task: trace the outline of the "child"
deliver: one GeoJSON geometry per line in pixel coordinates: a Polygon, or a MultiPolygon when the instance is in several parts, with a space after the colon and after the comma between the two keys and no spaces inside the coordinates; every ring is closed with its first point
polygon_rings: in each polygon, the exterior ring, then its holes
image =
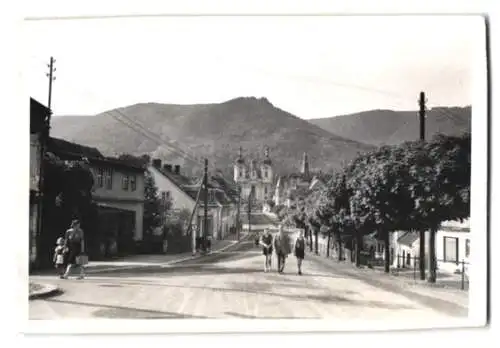
{"type": "Polygon", "coordinates": [[[63,278],[63,276],[65,268],[65,251],[66,253],[65,243],[64,239],[62,237],[58,238],[56,243],[57,245],[54,251],[54,256],[53,261],[55,265],[55,267],[58,271],[60,278],[63,278]]]}

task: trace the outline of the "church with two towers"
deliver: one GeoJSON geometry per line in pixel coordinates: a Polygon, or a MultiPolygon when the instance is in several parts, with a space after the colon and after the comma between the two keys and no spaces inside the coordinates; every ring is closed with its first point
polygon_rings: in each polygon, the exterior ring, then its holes
{"type": "Polygon", "coordinates": [[[308,157],[306,153],[304,153],[301,165],[300,172],[281,176],[275,174],[273,164],[269,154],[269,147],[265,148],[264,160],[260,162],[254,159],[245,159],[242,153],[242,148],[240,147],[238,156],[234,164],[234,182],[240,186],[242,200],[246,201],[250,195],[255,203],[263,203],[269,200],[273,200],[276,205],[283,204],[297,188],[305,187],[309,187],[313,178],[310,172],[308,157]]]}

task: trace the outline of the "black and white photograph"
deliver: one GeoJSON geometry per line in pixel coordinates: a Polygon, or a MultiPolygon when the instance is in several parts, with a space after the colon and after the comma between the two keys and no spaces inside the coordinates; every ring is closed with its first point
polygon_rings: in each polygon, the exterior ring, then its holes
{"type": "Polygon", "coordinates": [[[22,79],[29,101],[30,150],[29,155],[29,234],[24,252],[27,316],[26,332],[85,333],[112,331],[158,330],[184,332],[293,330],[332,331],[433,329],[461,326],[482,326],[486,324],[487,158],[487,20],[480,15],[234,15],[97,16],[28,18],[23,22],[24,48],[22,79]]]}

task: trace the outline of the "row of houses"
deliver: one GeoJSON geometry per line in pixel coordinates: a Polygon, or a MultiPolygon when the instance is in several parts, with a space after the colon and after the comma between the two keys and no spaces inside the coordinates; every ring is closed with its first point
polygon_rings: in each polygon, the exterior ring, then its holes
{"type": "Polygon", "coordinates": [[[97,231],[89,235],[98,237],[88,243],[89,253],[101,257],[119,254],[127,254],[136,252],[136,245],[144,240],[145,233],[143,224],[144,204],[145,174],[149,173],[153,176],[160,199],[168,199],[171,203],[170,210],[177,211],[185,209],[194,212],[193,227],[193,237],[207,235],[215,239],[222,239],[235,230],[237,225],[238,203],[238,191],[234,189],[234,184],[217,174],[210,176],[208,187],[208,228],[206,232],[201,229],[204,210],[202,204],[196,204],[197,198],[204,203],[204,190],[199,194],[202,179],[193,180],[183,175],[179,165],[162,164],[160,159],[153,159],[151,163],[143,164],[135,163],[129,160],[107,157],[95,148],[51,137],[49,135],[51,111],[31,97],[30,104],[30,263],[35,265],[49,258],[55,241],[53,237],[62,235],[65,231],[42,232],[42,194],[43,174],[41,170],[41,161],[47,153],[51,153],[64,161],[77,161],[84,160],[88,165],[93,176],[92,198],[97,207],[97,231]]]}

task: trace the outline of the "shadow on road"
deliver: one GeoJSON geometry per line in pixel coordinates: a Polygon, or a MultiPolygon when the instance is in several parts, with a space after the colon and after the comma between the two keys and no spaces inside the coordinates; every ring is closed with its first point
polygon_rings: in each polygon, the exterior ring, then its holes
{"type": "MultiPolygon", "coordinates": [[[[405,305],[378,301],[371,301],[355,300],[336,294],[332,294],[325,289],[321,288],[314,284],[308,286],[304,284],[288,284],[251,282],[247,283],[231,283],[228,285],[235,286],[226,288],[222,287],[196,286],[192,285],[164,284],[136,281],[138,282],[128,281],[120,282],[121,285],[141,286],[162,286],[171,288],[209,290],[207,291],[233,293],[241,293],[257,295],[262,295],[297,301],[314,301],[329,304],[334,303],[344,305],[360,307],[382,308],[389,309],[414,309],[414,307],[405,305]],[[284,291],[295,287],[304,289],[308,289],[315,292],[323,291],[323,294],[309,294],[299,295],[272,291],[275,286],[282,286],[284,291]]],[[[349,291],[343,291],[342,294],[356,294],[355,292],[349,291]]]]}
{"type": "Polygon", "coordinates": [[[281,317],[261,316],[256,316],[244,314],[233,312],[225,312],[224,314],[239,318],[246,319],[272,319],[276,320],[277,319],[324,319],[321,317],[281,317]]]}
{"type": "Polygon", "coordinates": [[[179,319],[183,318],[188,319],[198,319],[209,318],[202,316],[195,316],[181,313],[161,311],[150,310],[134,308],[122,306],[117,306],[93,303],[89,303],[57,299],[48,299],[45,301],[50,302],[68,304],[78,306],[84,306],[97,308],[97,310],[93,312],[93,316],[97,317],[106,318],[138,319],[179,319]]]}

